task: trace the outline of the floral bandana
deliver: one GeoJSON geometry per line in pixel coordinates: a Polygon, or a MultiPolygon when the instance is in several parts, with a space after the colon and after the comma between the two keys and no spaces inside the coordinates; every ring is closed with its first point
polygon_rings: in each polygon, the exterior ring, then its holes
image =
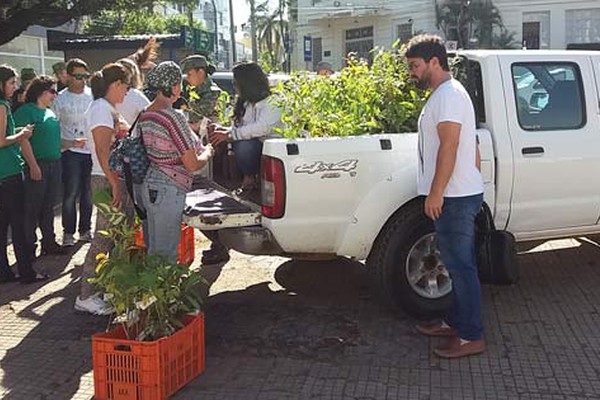
{"type": "Polygon", "coordinates": [[[180,67],[172,61],[164,61],[159,64],[149,72],[146,77],[146,82],[149,87],[159,89],[168,89],[182,82],[182,73],[180,67]]]}

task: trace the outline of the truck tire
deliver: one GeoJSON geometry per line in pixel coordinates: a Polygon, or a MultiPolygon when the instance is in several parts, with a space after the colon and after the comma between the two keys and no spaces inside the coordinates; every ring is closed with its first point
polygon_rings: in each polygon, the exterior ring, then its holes
{"type": "Polygon", "coordinates": [[[386,302],[399,307],[409,314],[416,317],[430,317],[439,316],[451,306],[452,298],[452,285],[448,272],[441,262],[435,241],[434,224],[423,213],[423,200],[419,199],[408,204],[391,218],[379,235],[367,260],[367,265],[373,276],[377,290],[386,302]]]}

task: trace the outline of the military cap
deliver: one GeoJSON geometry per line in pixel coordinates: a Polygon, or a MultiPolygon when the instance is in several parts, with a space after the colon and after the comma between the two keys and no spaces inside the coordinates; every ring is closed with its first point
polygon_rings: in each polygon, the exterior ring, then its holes
{"type": "Polygon", "coordinates": [[[64,70],[66,70],[66,63],[64,62],[58,62],[54,64],[53,63],[52,68],[53,72],[56,74],[64,70]]]}
{"type": "Polygon", "coordinates": [[[205,56],[199,55],[191,55],[184,58],[181,62],[181,67],[183,72],[186,73],[191,69],[201,68],[205,68],[208,73],[211,74],[214,72],[215,68],[212,64],[209,63],[205,56]]]}
{"type": "Polygon", "coordinates": [[[37,75],[33,68],[22,68],[21,71],[20,78],[21,76],[21,81],[27,81],[32,80],[37,77],[37,75]]]}

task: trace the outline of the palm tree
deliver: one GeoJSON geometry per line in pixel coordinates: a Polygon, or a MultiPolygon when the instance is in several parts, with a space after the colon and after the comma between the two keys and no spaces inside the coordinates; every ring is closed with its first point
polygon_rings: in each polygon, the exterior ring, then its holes
{"type": "Polygon", "coordinates": [[[479,42],[479,46],[488,48],[492,46],[493,42],[493,34],[496,27],[502,29],[504,26],[500,13],[498,9],[491,0],[436,0],[435,4],[436,22],[437,27],[442,30],[446,38],[450,40],[457,40],[459,48],[468,48],[470,38],[477,38],[479,42]]]}
{"type": "Polygon", "coordinates": [[[285,1],[280,1],[279,7],[271,13],[268,9],[268,1],[257,6],[257,12],[260,13],[256,18],[256,25],[257,35],[259,42],[259,49],[262,51],[267,51],[270,59],[270,65],[276,68],[285,62],[286,57],[284,41],[288,29],[288,21],[283,18],[283,11],[281,7],[285,7],[285,1]]]}

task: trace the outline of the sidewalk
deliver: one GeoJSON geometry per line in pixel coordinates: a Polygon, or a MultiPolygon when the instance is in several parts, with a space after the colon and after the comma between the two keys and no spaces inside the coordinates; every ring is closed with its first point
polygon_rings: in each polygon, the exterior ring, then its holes
{"type": "MultiPolygon", "coordinates": [[[[598,399],[600,395],[600,293],[600,245],[592,240],[552,241],[535,251],[520,255],[522,282],[514,287],[483,287],[483,298],[488,352],[480,357],[450,361],[433,357],[430,350],[440,342],[417,335],[412,328],[415,321],[403,314],[381,308],[372,299],[365,270],[361,264],[345,260],[320,263],[297,262],[275,257],[250,257],[236,254],[225,267],[207,266],[201,272],[212,284],[206,311],[207,371],[175,395],[174,399],[416,399],[598,399]]],[[[70,256],[43,257],[39,265],[53,276],[48,283],[31,285],[5,284],[0,286],[0,399],[91,399],[93,395],[90,335],[106,328],[107,318],[74,313],[73,304],[79,288],[80,264],[89,245],[83,245],[70,256]]],[[[207,244],[199,239],[194,267],[198,269],[199,253],[207,244]]]]}

